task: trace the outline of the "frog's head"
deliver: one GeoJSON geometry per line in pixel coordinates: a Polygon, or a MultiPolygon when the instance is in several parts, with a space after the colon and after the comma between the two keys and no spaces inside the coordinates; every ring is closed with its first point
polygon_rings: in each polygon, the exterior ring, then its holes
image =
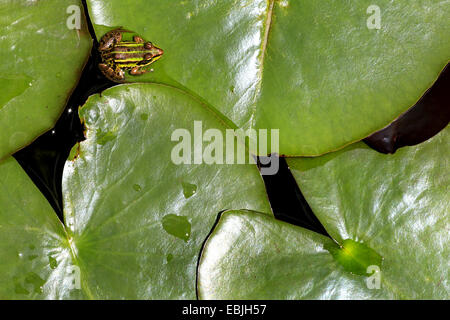
{"type": "Polygon", "coordinates": [[[146,55],[145,56],[145,60],[149,60],[152,62],[153,62],[161,58],[161,57],[164,53],[164,51],[160,48],[156,46],[150,42],[146,42],[145,44],[145,48],[147,51],[146,55]]]}

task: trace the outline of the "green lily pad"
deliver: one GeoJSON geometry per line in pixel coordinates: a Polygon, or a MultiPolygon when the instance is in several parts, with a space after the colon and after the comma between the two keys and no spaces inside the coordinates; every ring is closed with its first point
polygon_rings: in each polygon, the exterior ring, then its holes
{"type": "MultiPolygon", "coordinates": [[[[173,130],[185,128],[190,131],[195,121],[202,121],[203,130],[214,128],[225,134],[226,126],[209,110],[196,100],[177,89],[155,84],[135,84],[117,86],[91,97],[79,112],[85,124],[87,140],[74,147],[64,170],[63,185],[65,227],[58,226],[58,242],[32,240],[24,242],[33,244],[40,250],[44,246],[71,253],[66,259],[79,268],[80,288],[71,293],[70,297],[106,299],[195,299],[196,266],[202,244],[213,226],[219,212],[231,208],[253,208],[265,212],[271,212],[262,180],[255,164],[232,165],[208,164],[177,165],[170,160],[173,149],[180,142],[171,140],[173,130]]],[[[17,296],[25,298],[61,298],[58,294],[50,295],[46,289],[53,281],[63,283],[73,276],[52,271],[53,260],[46,257],[47,270],[36,264],[24,264],[18,259],[9,265],[19,279],[31,272],[39,276],[42,292],[34,294],[19,290],[17,296]]],[[[1,211],[0,228],[25,208],[32,207],[33,197],[26,203],[19,203],[12,193],[0,198],[0,208],[4,208],[3,201],[15,203],[1,211]]],[[[20,221],[16,221],[17,232],[0,233],[8,240],[1,243],[16,255],[22,245],[22,230],[27,226],[20,221]]],[[[7,298],[14,297],[14,278],[8,276],[1,295],[7,298]]],[[[30,212],[25,215],[39,227],[38,213],[30,212]]],[[[2,173],[0,181],[7,189],[9,184],[20,186],[16,178],[4,182],[2,173]]],[[[43,211],[57,223],[56,214],[51,214],[48,203],[43,211]]],[[[0,249],[0,258],[3,262],[4,249],[0,249]]],[[[209,144],[205,142],[205,151],[209,144]]]]}
{"type": "Polygon", "coordinates": [[[198,279],[198,291],[200,299],[272,299],[276,300],[295,299],[356,299],[382,298],[386,294],[384,290],[372,290],[367,287],[367,277],[352,274],[341,267],[328,250],[339,250],[339,246],[329,238],[308,230],[269,218],[260,213],[245,211],[231,211],[223,214],[216,227],[205,245],[200,261],[198,279]]]}
{"type": "Polygon", "coordinates": [[[70,290],[75,287],[73,272],[77,268],[73,261],[68,236],[50,205],[19,165],[13,158],[9,158],[0,164],[0,258],[2,262],[0,266],[0,299],[33,299],[45,297],[51,299],[68,298],[72,299],[85,297],[80,290],[70,290]]]}
{"type": "Polygon", "coordinates": [[[316,215],[326,227],[331,236],[339,242],[348,238],[364,242],[385,258],[386,270],[383,277],[387,283],[394,283],[399,297],[424,298],[448,298],[449,286],[447,280],[450,252],[448,248],[449,238],[448,228],[450,199],[448,188],[450,181],[448,160],[450,155],[448,147],[450,131],[448,127],[438,135],[426,142],[414,147],[405,148],[392,155],[379,154],[360,142],[342,151],[314,159],[289,159],[288,163],[301,189],[316,215]]]}
{"type": "Polygon", "coordinates": [[[0,0],[0,48],[0,85],[2,92],[0,99],[0,161],[29,143],[53,126],[61,113],[70,94],[78,80],[82,69],[91,49],[92,40],[86,26],[81,1],[77,0],[61,1],[57,0],[37,1],[22,1],[0,0]],[[76,21],[77,16],[80,20],[80,29],[69,29],[76,21]]]}
{"type": "Polygon", "coordinates": [[[448,228],[450,199],[448,189],[450,178],[448,174],[450,156],[448,147],[450,130],[446,129],[434,138],[418,146],[401,149],[394,155],[382,155],[359,142],[338,152],[315,158],[287,159],[290,167],[313,211],[336,242],[315,233],[249,212],[233,212],[224,214],[206,244],[200,261],[198,282],[200,298],[212,299],[448,299],[450,287],[448,283],[449,237],[448,228]]]}
{"type": "Polygon", "coordinates": [[[97,38],[101,38],[107,31],[120,26],[133,31],[166,50],[164,56],[151,66],[155,72],[141,76],[128,76],[126,81],[146,81],[170,84],[193,94],[218,112],[223,118],[237,126],[280,130],[280,155],[319,155],[339,148],[365,137],[388,124],[415,103],[432,84],[449,59],[450,44],[448,40],[450,7],[442,1],[381,0],[376,3],[380,11],[380,29],[373,29],[373,1],[365,0],[349,2],[330,0],[323,1],[225,0],[217,2],[152,0],[125,1],[121,0],[87,0],[97,38]]]}

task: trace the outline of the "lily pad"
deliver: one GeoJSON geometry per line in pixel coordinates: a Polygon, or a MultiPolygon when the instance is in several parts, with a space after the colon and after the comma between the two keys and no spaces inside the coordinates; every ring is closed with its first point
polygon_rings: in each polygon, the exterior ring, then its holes
{"type": "Polygon", "coordinates": [[[209,299],[410,299],[448,299],[449,285],[448,281],[449,239],[448,227],[450,199],[448,191],[449,181],[449,128],[419,146],[401,149],[394,155],[380,154],[361,143],[350,146],[338,152],[315,158],[287,159],[301,189],[314,212],[335,241],[315,233],[249,212],[233,212],[224,214],[206,244],[200,261],[198,282],[200,298],[209,299]]]}
{"type": "MultiPolygon", "coordinates": [[[[65,226],[58,225],[57,240],[25,240],[42,251],[42,247],[72,253],[65,259],[79,268],[80,288],[69,292],[71,297],[103,299],[195,299],[196,266],[202,244],[213,226],[219,212],[231,208],[256,208],[271,215],[263,183],[255,164],[232,165],[208,164],[176,165],[171,159],[173,148],[180,142],[172,140],[172,132],[177,129],[191,130],[195,121],[201,121],[204,132],[212,127],[225,134],[226,126],[207,108],[196,100],[177,89],[155,84],[118,85],[98,95],[91,96],[79,112],[86,127],[86,140],[73,148],[70,159],[66,164],[63,180],[65,226]]],[[[46,290],[48,286],[56,287],[51,281],[63,283],[74,276],[52,271],[51,266],[55,261],[47,259],[47,270],[37,264],[24,264],[18,258],[10,266],[17,277],[24,277],[31,272],[39,276],[43,291],[32,295],[21,291],[16,295],[25,298],[66,298],[46,290]]],[[[19,203],[12,192],[1,198],[0,228],[25,208],[33,207],[34,198],[30,198],[27,203],[19,203]],[[15,204],[5,207],[2,201],[8,201],[15,204]]],[[[3,241],[0,256],[1,261],[5,252],[16,256],[22,249],[21,230],[27,228],[27,222],[13,221],[17,232],[0,233],[9,241],[3,241]]],[[[1,294],[7,298],[14,296],[14,278],[8,277],[1,294]]],[[[40,226],[39,211],[22,214],[40,226]]],[[[15,177],[4,181],[1,174],[0,181],[5,187],[20,185],[15,177]]],[[[48,203],[42,211],[57,224],[56,213],[51,213],[48,203]]],[[[210,143],[205,143],[205,150],[210,143]]]]}
{"type": "Polygon", "coordinates": [[[264,215],[256,212],[242,211],[231,211],[223,214],[212,234],[206,243],[200,260],[198,280],[199,299],[272,299],[276,300],[297,299],[366,299],[384,297],[384,290],[371,290],[366,286],[367,277],[352,274],[346,271],[333,257],[328,250],[340,250],[338,246],[329,238],[314,232],[283,222],[268,218],[264,215]]]}
{"type": "Polygon", "coordinates": [[[4,158],[30,143],[41,134],[53,126],[61,113],[70,94],[78,80],[82,69],[91,49],[92,40],[86,26],[81,1],[77,0],[61,1],[57,0],[37,1],[22,1],[0,0],[0,48],[0,85],[2,92],[0,99],[0,161],[4,158]],[[80,21],[80,29],[69,29],[76,21],[80,21]]]}
{"type": "Polygon", "coordinates": [[[73,263],[69,242],[69,238],[64,227],[45,198],[14,159],[10,157],[0,164],[0,258],[2,262],[0,266],[0,299],[34,299],[46,297],[50,299],[71,298],[83,298],[82,291],[70,289],[75,287],[73,273],[76,267],[73,263]]]}
{"type": "Polygon", "coordinates": [[[347,144],[358,141],[388,124],[414,104],[433,83],[449,60],[450,44],[448,39],[450,7],[442,1],[379,0],[374,8],[372,0],[347,2],[343,1],[243,0],[203,1],[87,0],[97,38],[101,38],[107,31],[119,26],[132,30],[163,48],[165,52],[164,57],[151,66],[155,72],[142,76],[128,76],[126,81],[146,81],[170,84],[196,96],[236,126],[266,129],[280,129],[280,154],[291,156],[298,155],[317,155],[341,148],[347,144]],[[375,16],[379,11],[381,21],[378,29],[375,16]]]}

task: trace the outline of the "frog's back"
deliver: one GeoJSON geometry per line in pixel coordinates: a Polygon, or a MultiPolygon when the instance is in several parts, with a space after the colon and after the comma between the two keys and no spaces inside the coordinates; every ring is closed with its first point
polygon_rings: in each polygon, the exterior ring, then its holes
{"type": "Polygon", "coordinates": [[[116,44],[112,50],[107,54],[107,59],[112,60],[112,63],[125,70],[128,70],[133,68],[137,65],[144,60],[144,57],[148,50],[145,49],[143,44],[132,42],[121,42],[116,44]]]}

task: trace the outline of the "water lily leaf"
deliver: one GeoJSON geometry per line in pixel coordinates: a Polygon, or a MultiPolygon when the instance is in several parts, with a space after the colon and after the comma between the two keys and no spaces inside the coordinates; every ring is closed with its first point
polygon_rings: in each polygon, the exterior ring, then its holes
{"type": "MultiPolygon", "coordinates": [[[[214,129],[225,136],[226,126],[209,110],[196,100],[177,89],[155,84],[134,84],[117,86],[90,98],[79,113],[85,124],[87,140],[74,147],[64,172],[63,185],[65,228],[58,226],[56,240],[49,236],[42,239],[25,241],[41,250],[72,253],[67,258],[78,268],[80,276],[80,289],[69,296],[104,299],[118,298],[123,299],[195,299],[196,266],[202,244],[213,226],[219,212],[231,208],[254,208],[267,213],[271,212],[262,180],[255,164],[230,165],[206,164],[176,165],[171,159],[173,148],[180,143],[171,139],[172,132],[177,129],[191,130],[195,121],[201,121],[203,130],[214,129]]],[[[17,257],[14,267],[19,278],[31,272],[38,275],[44,289],[40,294],[30,296],[20,290],[23,297],[46,298],[60,296],[46,291],[45,287],[68,281],[70,275],[43,270],[39,264],[21,264],[17,257]]],[[[25,208],[34,209],[34,197],[21,204],[11,192],[0,197],[0,228],[25,208]],[[11,205],[5,207],[2,201],[10,201],[11,205]]],[[[0,250],[0,259],[6,253],[13,256],[22,250],[22,229],[28,230],[28,221],[13,221],[17,232],[1,233],[9,241],[1,243],[8,248],[0,250]]],[[[56,213],[52,215],[48,203],[41,211],[23,213],[34,225],[41,226],[40,214],[57,223],[56,213]]],[[[2,295],[8,298],[14,295],[14,279],[9,277],[2,295]]],[[[18,187],[21,183],[14,177],[4,181],[2,173],[0,182],[8,189],[10,184],[18,187]]],[[[205,150],[212,144],[204,142],[205,150]]]]}
{"type": "Polygon", "coordinates": [[[328,250],[340,251],[339,247],[329,238],[314,232],[283,222],[269,218],[260,213],[245,211],[231,211],[223,214],[205,246],[200,261],[198,279],[199,299],[348,299],[356,298],[365,299],[383,297],[384,290],[372,290],[367,287],[367,277],[352,274],[344,270],[333,257],[328,250]]]}
{"type": "Polygon", "coordinates": [[[380,154],[361,143],[350,146],[338,152],[315,158],[287,159],[301,189],[316,215],[336,242],[317,234],[250,212],[234,212],[224,214],[206,244],[200,261],[198,286],[200,297],[206,299],[378,299],[448,299],[449,285],[448,281],[449,237],[448,228],[450,199],[448,191],[449,181],[449,128],[434,138],[418,146],[401,149],[394,155],[380,154]]]}
{"type": "Polygon", "coordinates": [[[32,299],[45,297],[50,299],[69,298],[84,298],[81,290],[70,290],[75,287],[73,273],[76,269],[73,261],[67,234],[50,205],[19,165],[13,158],[9,158],[0,164],[0,258],[1,262],[0,267],[0,299],[32,299]]]}
{"type": "Polygon", "coordinates": [[[417,146],[401,149],[394,155],[384,155],[370,149],[362,143],[355,144],[342,151],[314,159],[289,159],[288,163],[311,208],[333,238],[340,242],[348,238],[363,242],[380,254],[384,259],[383,283],[392,285],[396,297],[421,298],[448,298],[449,286],[447,281],[449,252],[448,244],[450,240],[448,230],[450,198],[448,188],[450,182],[449,169],[449,129],[447,128],[435,137],[417,146]]]}
{"type": "Polygon", "coordinates": [[[177,89],[160,85],[136,84],[118,86],[90,98],[79,113],[87,128],[87,140],[80,144],[77,158],[66,165],[63,180],[63,190],[66,223],[73,235],[73,244],[77,249],[77,257],[93,297],[100,298],[195,298],[195,278],[197,261],[201,246],[220,211],[233,207],[244,208],[258,207],[262,212],[270,212],[262,180],[255,165],[195,165],[175,164],[171,159],[174,148],[180,143],[171,139],[172,133],[178,129],[185,129],[192,133],[192,147],[194,143],[193,121],[201,121],[203,130],[214,128],[225,134],[226,126],[205,106],[177,89]]]}
{"type": "Polygon", "coordinates": [[[170,84],[194,94],[237,126],[267,129],[280,129],[280,155],[317,155],[340,148],[349,143],[360,140],[376,130],[381,129],[414,104],[436,79],[448,61],[450,48],[448,39],[450,6],[441,1],[379,0],[374,8],[372,0],[352,2],[329,0],[324,1],[262,0],[187,1],[143,0],[136,1],[112,0],[87,0],[97,39],[101,38],[107,31],[119,26],[135,31],[148,41],[152,41],[165,50],[163,58],[151,65],[155,72],[140,76],[127,76],[127,81],[152,81],[170,84]]]}
{"type": "Polygon", "coordinates": [[[92,43],[84,18],[81,1],[77,0],[61,1],[56,0],[38,1],[26,1],[0,0],[0,7],[0,62],[0,86],[1,90],[0,105],[0,160],[11,154],[30,143],[41,134],[52,127],[64,108],[66,102],[80,75],[83,66],[89,54],[92,43]],[[80,29],[69,29],[76,21],[80,21],[80,29]]]}

